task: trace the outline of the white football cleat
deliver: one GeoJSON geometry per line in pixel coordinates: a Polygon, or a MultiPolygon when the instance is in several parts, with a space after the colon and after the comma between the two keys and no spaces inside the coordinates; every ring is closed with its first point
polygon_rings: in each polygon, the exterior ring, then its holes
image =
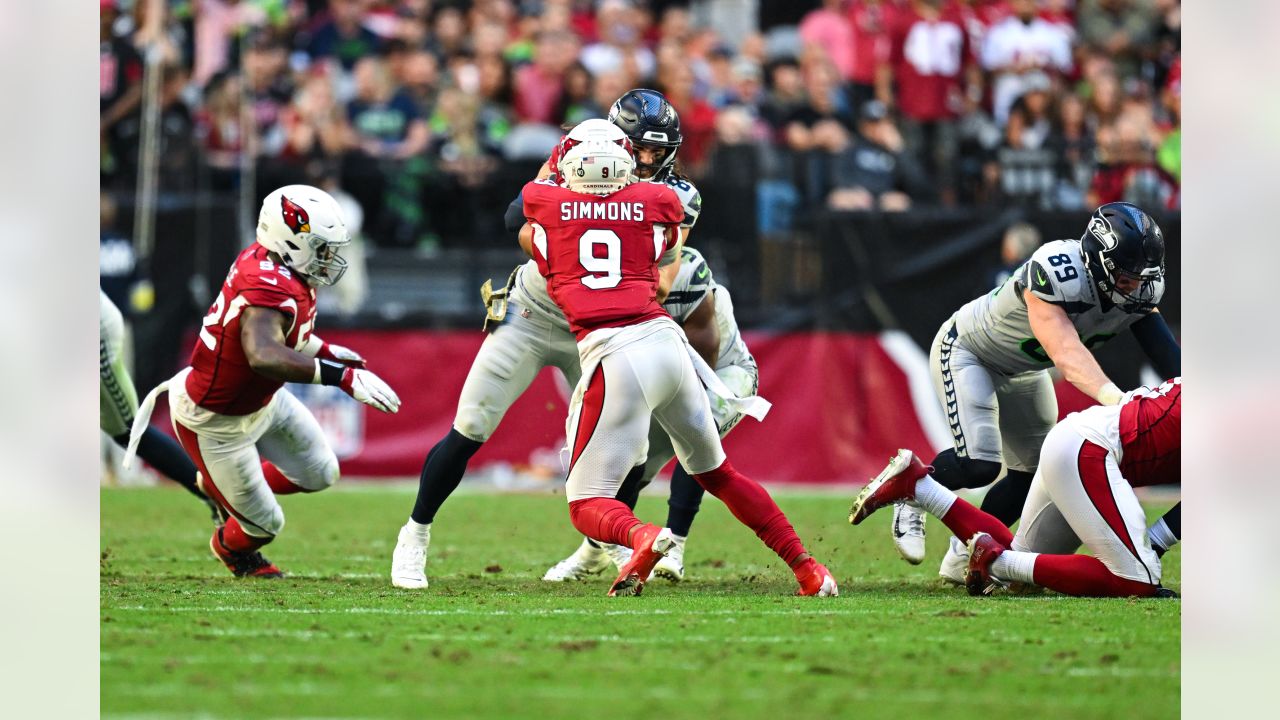
{"type": "Polygon", "coordinates": [[[421,538],[408,523],[400,529],[397,544],[393,553],[393,560],[391,574],[392,584],[396,587],[407,589],[426,589],[429,584],[425,571],[426,557],[430,541],[430,524],[427,527],[425,539],[421,538]]]}
{"type": "Polygon", "coordinates": [[[921,564],[925,557],[925,529],[926,515],[920,507],[910,502],[899,502],[894,505],[892,531],[894,545],[904,560],[913,565],[921,564]]]}
{"type": "Polygon", "coordinates": [[[681,582],[684,578],[683,553],[685,546],[686,538],[672,535],[674,543],[665,556],[658,561],[649,580],[659,576],[672,582],[681,582]]]}
{"type": "Polygon", "coordinates": [[[574,553],[547,570],[541,580],[549,582],[561,582],[580,579],[600,573],[609,567],[612,561],[609,553],[602,547],[597,547],[584,538],[583,542],[574,553]]]}
{"type": "Polygon", "coordinates": [[[939,577],[951,584],[962,586],[966,585],[969,560],[968,546],[953,535],[949,539],[949,548],[941,563],[939,570],[939,577]]]}

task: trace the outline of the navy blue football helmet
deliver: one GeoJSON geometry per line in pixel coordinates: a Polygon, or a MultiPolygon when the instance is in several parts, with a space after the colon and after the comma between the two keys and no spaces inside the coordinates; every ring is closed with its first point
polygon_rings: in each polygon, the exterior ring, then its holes
{"type": "Polygon", "coordinates": [[[1160,228],[1146,212],[1131,203],[1115,202],[1100,206],[1093,214],[1081,241],[1087,271],[1100,292],[1124,311],[1133,313],[1149,311],[1156,306],[1163,294],[1165,267],[1165,242],[1160,228]]]}
{"type": "Polygon", "coordinates": [[[657,164],[641,163],[637,155],[636,172],[646,179],[653,179],[672,166],[682,139],[678,114],[662,94],[654,90],[641,88],[627,91],[612,105],[607,119],[623,130],[634,146],[647,146],[661,149],[662,153],[657,164]]]}

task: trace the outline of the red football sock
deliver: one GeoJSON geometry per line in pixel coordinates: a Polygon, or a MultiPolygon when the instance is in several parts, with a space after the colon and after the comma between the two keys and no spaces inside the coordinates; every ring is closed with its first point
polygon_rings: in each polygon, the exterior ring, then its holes
{"type": "Polygon", "coordinates": [[[975,507],[961,498],[957,498],[945,515],[939,519],[962,541],[967,542],[976,532],[985,532],[1006,548],[1011,546],[1013,535],[1010,529],[993,516],[975,507]]]}
{"type": "Polygon", "coordinates": [[[308,492],[307,489],[295,484],[291,481],[277,468],[272,463],[264,461],[261,465],[267,483],[275,495],[281,495],[292,494],[302,492],[308,492]]]}
{"type": "Polygon", "coordinates": [[[269,543],[274,538],[270,537],[263,538],[249,535],[245,533],[239,521],[234,517],[230,517],[223,526],[220,534],[222,547],[234,552],[251,552],[269,543]]]}
{"type": "Polygon", "coordinates": [[[1119,577],[1111,573],[1103,563],[1095,557],[1083,555],[1055,555],[1041,554],[1036,557],[1033,573],[1034,583],[1068,595],[1092,597],[1124,597],[1133,596],[1146,597],[1152,595],[1159,586],[1119,577]]]}
{"type": "Polygon", "coordinates": [[[737,519],[756,533],[758,537],[790,567],[807,551],[785,515],[763,487],[740,473],[726,460],[720,467],[708,472],[694,475],[695,479],[710,493],[722,501],[737,519]]]}
{"type": "Polygon", "coordinates": [[[577,530],[588,537],[601,542],[630,546],[630,535],[632,528],[643,524],[625,504],[613,498],[588,498],[569,502],[571,522],[577,530]]]}

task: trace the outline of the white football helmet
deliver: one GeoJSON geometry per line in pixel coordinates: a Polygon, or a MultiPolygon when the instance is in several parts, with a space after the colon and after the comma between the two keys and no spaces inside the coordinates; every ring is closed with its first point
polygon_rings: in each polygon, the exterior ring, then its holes
{"type": "Polygon", "coordinates": [[[608,195],[621,189],[631,182],[635,161],[626,148],[616,142],[605,140],[592,139],[580,142],[565,152],[558,162],[557,170],[566,187],[576,192],[597,195],[608,195]]]}
{"type": "Polygon", "coordinates": [[[258,220],[257,239],[259,243],[282,258],[284,264],[302,276],[312,286],[331,285],[337,282],[346,271],[347,263],[339,254],[340,249],[349,243],[350,239],[339,206],[333,197],[318,188],[306,185],[288,185],[275,190],[264,199],[258,220]]]}
{"type": "Polygon", "coordinates": [[[591,140],[600,140],[614,142],[629,148],[630,143],[624,132],[614,124],[605,119],[596,118],[583,121],[570,130],[567,136],[571,141],[580,142],[591,140]]]}

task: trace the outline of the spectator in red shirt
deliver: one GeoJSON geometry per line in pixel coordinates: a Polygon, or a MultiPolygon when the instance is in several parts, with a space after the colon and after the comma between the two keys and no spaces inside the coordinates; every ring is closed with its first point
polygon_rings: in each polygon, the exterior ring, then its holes
{"type": "MultiPolygon", "coordinates": [[[[876,97],[876,85],[881,84],[887,88],[891,75],[891,69],[887,64],[890,53],[890,31],[899,9],[894,4],[880,0],[852,0],[846,8],[852,34],[852,69],[849,75],[851,100],[854,112],[859,112],[862,104],[876,97]],[[879,78],[880,73],[889,73],[883,78],[879,78]]],[[[883,102],[889,103],[888,95],[878,98],[883,102]]]]}
{"type": "Polygon", "coordinates": [[[949,9],[944,9],[942,0],[915,0],[899,17],[891,32],[891,51],[889,60],[896,78],[897,102],[906,152],[918,158],[936,177],[944,203],[954,203],[954,167],[957,150],[956,120],[964,108],[970,85],[980,96],[980,78],[961,18],[949,9]]]}
{"type": "Polygon", "coordinates": [[[515,89],[514,108],[517,121],[556,125],[559,119],[555,114],[561,103],[564,74],[575,60],[577,53],[577,41],[571,34],[560,32],[544,32],[539,35],[535,46],[534,61],[519,68],[515,75],[515,89]]]}

